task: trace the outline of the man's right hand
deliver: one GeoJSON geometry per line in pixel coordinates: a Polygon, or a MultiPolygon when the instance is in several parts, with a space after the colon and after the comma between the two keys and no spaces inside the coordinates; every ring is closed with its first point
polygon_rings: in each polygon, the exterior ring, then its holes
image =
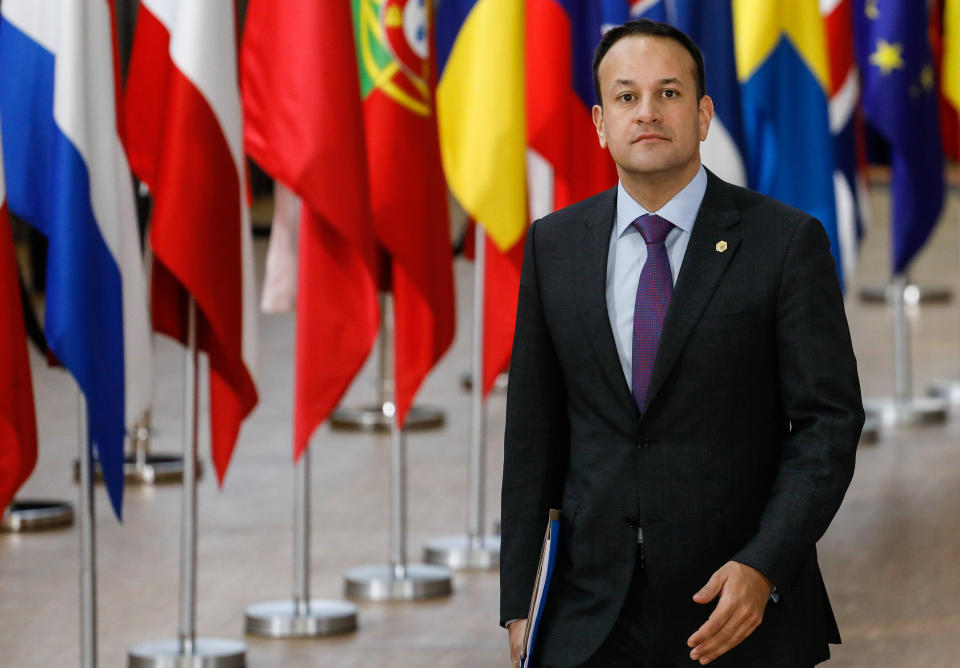
{"type": "Polygon", "coordinates": [[[524,636],[526,631],[527,623],[527,619],[518,619],[508,624],[507,628],[509,636],[509,644],[511,664],[512,668],[520,668],[521,662],[521,655],[524,636]]]}

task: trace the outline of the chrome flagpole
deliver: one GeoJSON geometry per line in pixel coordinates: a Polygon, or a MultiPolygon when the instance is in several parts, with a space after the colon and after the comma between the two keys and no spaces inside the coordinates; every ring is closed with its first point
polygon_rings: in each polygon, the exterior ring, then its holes
{"type": "Polygon", "coordinates": [[[939,399],[914,397],[910,352],[910,328],[906,310],[907,303],[906,292],[908,286],[906,277],[900,273],[893,278],[893,294],[894,320],[893,324],[894,352],[894,394],[893,398],[869,399],[863,402],[866,412],[876,414],[882,426],[889,426],[916,424],[937,424],[945,422],[949,408],[945,401],[939,399]]]}
{"type": "MultiPolygon", "coordinates": [[[[349,570],[345,577],[345,593],[348,598],[373,601],[415,600],[445,596],[452,592],[451,574],[448,568],[429,564],[411,564],[407,562],[407,475],[406,434],[396,415],[395,392],[384,405],[384,412],[391,418],[391,447],[389,523],[389,564],[362,566],[349,570]]],[[[386,309],[381,309],[381,318],[386,319],[388,315],[386,309]]]]}
{"type": "Polygon", "coordinates": [[[475,253],[472,358],[471,411],[471,430],[468,448],[468,467],[467,534],[435,538],[425,545],[425,561],[446,566],[455,570],[491,570],[499,567],[500,535],[484,535],[486,439],[486,407],[483,389],[483,373],[484,289],[486,266],[486,236],[482,225],[475,223],[475,253]]]}
{"type": "Polygon", "coordinates": [[[184,406],[184,443],[180,549],[180,581],[178,633],[176,638],[145,643],[131,647],[128,652],[128,667],[133,668],[243,668],[246,663],[246,648],[244,643],[234,640],[196,637],[197,507],[198,368],[197,327],[196,302],[190,295],[187,304],[187,333],[185,363],[184,406]]]}
{"type": "Polygon", "coordinates": [[[302,637],[320,637],[354,631],[357,627],[357,609],[355,605],[344,601],[311,598],[310,589],[311,457],[309,444],[295,465],[294,490],[294,520],[293,595],[291,599],[261,602],[248,606],[245,611],[245,629],[247,634],[275,638],[302,637]]]}
{"type": "MultiPolygon", "coordinates": [[[[330,415],[330,425],[332,429],[355,431],[371,431],[385,433],[392,431],[393,416],[392,409],[392,397],[394,389],[394,379],[390,371],[390,362],[389,355],[392,339],[392,332],[389,321],[384,317],[381,321],[377,345],[378,370],[376,380],[377,402],[373,405],[367,405],[359,408],[339,407],[330,415]]],[[[412,431],[425,431],[442,427],[446,421],[442,409],[426,406],[412,406],[408,412],[405,428],[412,431]]],[[[386,313],[388,292],[381,292],[379,296],[381,314],[386,313]]]]}
{"type": "MultiPolygon", "coordinates": [[[[941,378],[933,380],[928,386],[928,396],[938,398],[943,400],[953,407],[960,407],[960,375],[956,375],[951,378],[941,378]]],[[[958,231],[960,231],[960,225],[958,225],[958,231]]],[[[960,233],[957,238],[960,239],[960,233]]],[[[957,190],[954,186],[953,190],[957,190]]],[[[960,223],[960,218],[957,222],[960,223]]]]}
{"type": "Polygon", "coordinates": [[[80,604],[80,647],[81,667],[86,668],[95,668],[97,664],[97,638],[96,565],[94,503],[92,473],[92,454],[90,446],[87,405],[83,392],[78,387],[78,431],[80,475],[78,511],[80,516],[79,533],[80,561],[79,578],[80,604]]]}

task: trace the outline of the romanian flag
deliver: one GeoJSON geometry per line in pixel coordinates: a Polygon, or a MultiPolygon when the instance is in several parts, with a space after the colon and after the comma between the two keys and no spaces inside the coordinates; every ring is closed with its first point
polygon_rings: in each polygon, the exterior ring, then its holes
{"type": "Polygon", "coordinates": [[[286,0],[279,5],[269,0],[255,0],[249,5],[242,49],[242,77],[246,150],[277,182],[277,210],[296,209],[295,196],[301,197],[300,215],[294,415],[294,459],[298,458],[308,445],[311,434],[332,412],[365,360],[377,335],[379,316],[375,279],[376,273],[375,247],[366,161],[364,123],[349,0],[286,0]]]}
{"type": "Polygon", "coordinates": [[[496,377],[508,363],[514,327],[523,241],[528,221],[526,183],[526,129],[524,83],[524,3],[513,0],[444,0],[437,9],[436,37],[438,70],[437,107],[443,164],[450,189],[471,218],[484,227],[487,237],[484,300],[483,391],[490,391],[496,377]]]}
{"type": "Polygon", "coordinates": [[[37,454],[36,422],[33,393],[16,259],[6,204],[3,167],[2,146],[0,141],[0,324],[0,412],[0,516],[12,500],[16,492],[26,480],[35,466],[37,454]]]}
{"type": "Polygon", "coordinates": [[[826,230],[842,285],[844,278],[834,192],[834,152],[827,103],[830,86],[830,72],[824,24],[817,0],[732,0],[737,72],[741,82],[747,170],[753,188],[807,212],[820,220],[826,230]]]}

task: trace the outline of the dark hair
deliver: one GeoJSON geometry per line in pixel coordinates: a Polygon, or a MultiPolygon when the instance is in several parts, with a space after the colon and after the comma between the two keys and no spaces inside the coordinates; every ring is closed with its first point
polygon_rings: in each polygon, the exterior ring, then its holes
{"type": "Polygon", "coordinates": [[[611,47],[620,40],[626,37],[641,35],[654,36],[673,40],[679,43],[689,52],[695,63],[697,83],[697,99],[702,98],[705,93],[705,74],[703,58],[699,49],[690,37],[678,29],[668,24],[654,21],[645,18],[630,21],[610,29],[604,34],[595,51],[592,64],[594,85],[598,104],[602,107],[602,99],[598,71],[601,62],[611,47]]]}

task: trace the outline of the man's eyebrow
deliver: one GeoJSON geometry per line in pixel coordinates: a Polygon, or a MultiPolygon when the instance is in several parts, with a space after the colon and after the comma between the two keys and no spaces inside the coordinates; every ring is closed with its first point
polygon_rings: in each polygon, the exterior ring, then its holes
{"type": "MultiPolygon", "coordinates": [[[[685,85],[683,81],[676,77],[661,78],[657,83],[660,85],[678,85],[682,86],[685,85]]],[[[616,79],[613,83],[614,86],[635,86],[636,82],[634,80],[626,79],[616,79]]]]}

